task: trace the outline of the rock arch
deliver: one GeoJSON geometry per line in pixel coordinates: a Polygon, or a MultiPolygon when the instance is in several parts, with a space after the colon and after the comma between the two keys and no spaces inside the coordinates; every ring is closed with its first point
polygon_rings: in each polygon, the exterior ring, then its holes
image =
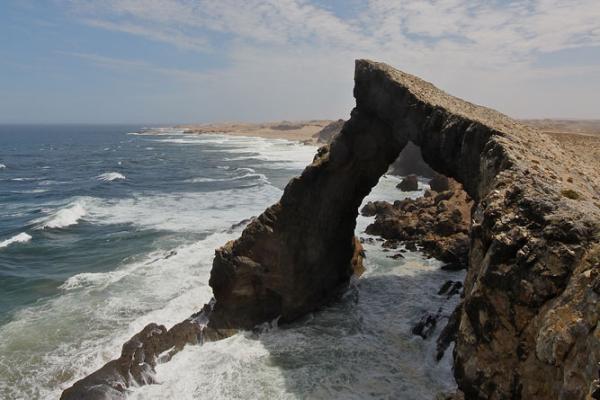
{"type": "Polygon", "coordinates": [[[555,141],[493,110],[452,97],[424,81],[380,63],[360,59],[356,63],[354,95],[357,103],[350,118],[330,146],[321,148],[310,166],[288,184],[279,203],[270,207],[244,230],[240,238],[217,250],[210,281],[216,301],[208,326],[224,337],[234,329],[247,329],[279,317],[285,323],[326,304],[345,288],[351,276],[355,223],[360,203],[409,141],[420,146],[424,160],[436,171],[459,181],[474,201],[468,276],[465,283],[465,296],[458,313],[459,326],[455,351],[455,377],[468,398],[494,399],[543,398],[584,398],[589,391],[600,360],[598,292],[589,288],[598,284],[598,209],[590,202],[575,202],[561,195],[563,167],[558,160],[565,157],[555,141]],[[561,314],[554,311],[558,304],[562,304],[561,314]]]}
{"type": "Polygon", "coordinates": [[[122,355],[63,392],[62,399],[122,398],[126,386],[153,382],[145,372],[154,368],[157,355],[171,349],[169,356],[188,343],[216,340],[277,318],[285,323],[324,306],[345,290],[353,271],[351,259],[356,252],[354,232],[359,205],[409,141],[420,146],[424,160],[436,171],[460,181],[475,203],[473,208],[468,269],[463,300],[456,312],[458,324],[454,354],[455,378],[467,399],[600,399],[599,367],[600,357],[600,206],[593,202],[600,196],[597,188],[590,188],[581,169],[552,139],[493,110],[452,97],[424,81],[380,63],[358,59],[355,74],[355,110],[331,145],[321,148],[300,177],[290,180],[281,199],[248,225],[239,238],[216,250],[210,281],[216,301],[169,330],[151,323],[124,345],[122,355]]]}

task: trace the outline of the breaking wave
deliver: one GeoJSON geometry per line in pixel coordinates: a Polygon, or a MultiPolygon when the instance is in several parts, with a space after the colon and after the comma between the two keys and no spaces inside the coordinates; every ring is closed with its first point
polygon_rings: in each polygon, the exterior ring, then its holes
{"type": "Polygon", "coordinates": [[[97,176],[97,179],[101,181],[108,182],[118,180],[125,180],[126,178],[123,174],[116,172],[107,172],[97,176]]]}
{"type": "Polygon", "coordinates": [[[0,243],[0,248],[4,248],[7,247],[12,244],[17,243],[24,243],[28,242],[33,238],[28,234],[24,232],[23,232],[8,239],[1,242],[0,243]]]}
{"type": "Polygon", "coordinates": [[[56,229],[65,228],[77,224],[82,217],[86,216],[87,212],[82,201],[76,201],[71,203],[65,207],[57,210],[46,217],[33,221],[39,224],[38,229],[56,229]]]}

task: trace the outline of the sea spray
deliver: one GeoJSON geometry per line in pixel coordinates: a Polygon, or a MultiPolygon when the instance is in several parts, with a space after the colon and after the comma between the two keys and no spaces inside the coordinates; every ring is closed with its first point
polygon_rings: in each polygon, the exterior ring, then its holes
{"type": "Polygon", "coordinates": [[[39,219],[35,221],[38,225],[37,229],[59,229],[68,227],[77,224],[81,218],[85,216],[87,212],[83,201],[79,200],[69,204],[65,207],[51,213],[47,217],[39,219]]]}

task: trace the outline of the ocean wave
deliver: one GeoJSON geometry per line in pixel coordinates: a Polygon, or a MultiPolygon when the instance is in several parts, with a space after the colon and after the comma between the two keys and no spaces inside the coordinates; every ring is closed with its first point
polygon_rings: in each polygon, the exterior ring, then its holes
{"type": "Polygon", "coordinates": [[[0,164],[0,169],[5,169],[6,167],[6,165],[1,163],[0,164]]]}
{"type": "Polygon", "coordinates": [[[28,234],[24,232],[23,232],[8,239],[1,242],[0,243],[0,248],[4,248],[14,243],[25,243],[31,240],[32,237],[28,234]]]}
{"type": "Polygon", "coordinates": [[[39,224],[37,229],[58,229],[63,228],[77,224],[82,217],[86,216],[87,212],[82,201],[76,201],[71,203],[65,207],[58,210],[46,217],[33,221],[39,224]]]}
{"type": "Polygon", "coordinates": [[[36,194],[43,193],[49,191],[46,189],[33,189],[31,190],[12,191],[11,192],[11,193],[26,194],[36,194]]]}
{"type": "Polygon", "coordinates": [[[12,381],[0,380],[0,392],[7,398],[59,398],[62,390],[99,367],[109,360],[118,357],[122,344],[150,322],[158,322],[169,327],[179,322],[200,309],[213,296],[208,283],[214,249],[236,236],[238,232],[231,234],[217,233],[197,242],[182,244],[170,250],[154,251],[133,262],[125,262],[112,271],[79,274],[66,280],[61,288],[63,293],[47,301],[38,303],[18,311],[13,319],[0,327],[0,367],[9,365],[16,378],[12,381]],[[23,341],[23,332],[27,332],[27,340],[23,341]],[[39,359],[32,368],[33,359],[39,359]],[[59,332],[49,336],[48,332],[59,332]]]}
{"type": "Polygon", "coordinates": [[[108,172],[100,175],[96,177],[97,179],[101,181],[108,182],[116,180],[125,180],[126,178],[123,174],[116,172],[108,172]]]}
{"type": "Polygon", "coordinates": [[[21,177],[17,178],[12,178],[11,181],[20,181],[18,182],[25,181],[35,181],[40,180],[43,178],[31,177],[21,177]]]}
{"type": "MultiPolygon", "coordinates": [[[[231,181],[242,180],[250,178],[256,178],[261,181],[265,183],[269,183],[268,179],[265,174],[261,174],[250,172],[242,175],[226,178],[217,178],[201,177],[193,178],[185,180],[185,182],[192,183],[218,182],[226,182],[231,181]]],[[[249,167],[248,170],[252,170],[249,167]]]]}

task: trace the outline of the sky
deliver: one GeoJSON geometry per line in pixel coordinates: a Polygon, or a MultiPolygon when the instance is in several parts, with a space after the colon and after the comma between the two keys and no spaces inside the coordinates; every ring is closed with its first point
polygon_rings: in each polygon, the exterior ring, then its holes
{"type": "Polygon", "coordinates": [[[227,121],[260,121],[347,118],[355,102],[352,96],[354,60],[361,57],[383,62],[426,79],[451,94],[493,108],[517,118],[600,118],[600,0],[265,0],[1,0],[0,5],[0,123],[135,123],[158,124],[227,121]]]}

